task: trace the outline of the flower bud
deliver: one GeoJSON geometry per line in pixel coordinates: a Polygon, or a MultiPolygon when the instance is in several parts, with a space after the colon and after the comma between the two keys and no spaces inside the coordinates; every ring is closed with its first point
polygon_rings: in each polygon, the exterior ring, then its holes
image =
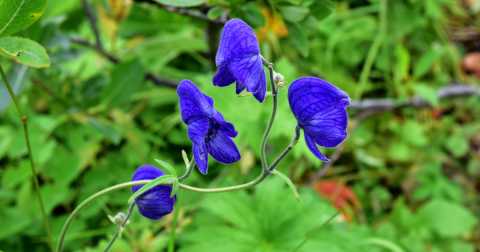
{"type": "Polygon", "coordinates": [[[274,77],[273,78],[276,84],[277,83],[283,82],[284,78],[280,73],[275,73],[274,77]]]}
{"type": "Polygon", "coordinates": [[[118,214],[113,217],[112,218],[109,214],[108,217],[113,223],[117,225],[121,225],[124,221],[126,219],[126,215],[124,213],[120,212],[118,214]]]}

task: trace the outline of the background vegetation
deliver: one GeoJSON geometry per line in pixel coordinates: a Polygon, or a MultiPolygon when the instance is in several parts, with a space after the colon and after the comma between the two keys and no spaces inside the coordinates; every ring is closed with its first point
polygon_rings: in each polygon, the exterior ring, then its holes
{"type": "MultiPolygon", "coordinates": [[[[346,91],[353,99],[348,111],[351,120],[348,139],[337,148],[321,150],[333,161],[323,164],[310,153],[302,139],[277,169],[290,176],[300,190],[300,202],[296,201],[282,180],[271,177],[252,190],[206,195],[181,190],[176,207],[180,207],[176,238],[177,251],[291,251],[312,232],[339,210],[343,213],[310,239],[299,251],[446,252],[480,252],[480,230],[477,222],[480,212],[480,105],[478,80],[480,59],[474,52],[480,50],[480,2],[475,0],[354,0],[347,1],[313,0],[117,0],[73,1],[49,0],[42,17],[31,26],[14,34],[37,42],[45,48],[51,64],[46,68],[32,68],[18,63],[13,57],[0,59],[28,121],[31,144],[42,196],[55,241],[73,208],[93,193],[112,185],[129,181],[135,169],[142,164],[155,164],[154,158],[169,161],[181,174],[184,168],[181,149],[191,154],[191,143],[181,120],[175,86],[183,79],[190,79],[215,100],[215,107],[240,131],[236,141],[243,158],[233,165],[222,165],[211,159],[209,174],[203,177],[197,171],[184,183],[200,187],[215,187],[252,181],[260,172],[259,145],[271,108],[271,98],[260,104],[251,97],[236,98],[233,86],[222,88],[212,86],[211,79],[217,71],[214,60],[223,24],[230,18],[241,18],[255,29],[263,56],[290,82],[302,76],[321,77],[346,91]]],[[[21,119],[2,81],[0,89],[0,251],[49,251],[47,238],[34,188],[21,119]]],[[[122,190],[103,197],[86,208],[75,221],[67,236],[64,251],[102,251],[117,228],[106,217],[127,210],[131,190],[122,190]]],[[[167,247],[172,220],[171,216],[153,222],[135,211],[121,239],[116,242],[113,251],[164,251],[167,247]]],[[[290,111],[285,91],[280,90],[279,111],[269,139],[267,157],[271,163],[289,143],[294,134],[295,119],[290,111]]]]}

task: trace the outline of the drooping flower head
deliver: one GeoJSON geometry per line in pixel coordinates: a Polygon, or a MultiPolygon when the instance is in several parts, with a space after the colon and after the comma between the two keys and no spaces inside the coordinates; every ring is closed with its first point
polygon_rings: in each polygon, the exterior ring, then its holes
{"type": "Polygon", "coordinates": [[[203,174],[207,174],[208,168],[208,154],[221,163],[231,164],[237,161],[241,158],[240,154],[235,144],[230,138],[238,136],[238,132],[234,128],[233,124],[226,122],[222,114],[213,108],[214,102],[212,98],[200,92],[194,83],[188,80],[182,80],[177,89],[177,92],[180,99],[181,114],[183,122],[188,125],[188,134],[189,138],[193,143],[193,152],[195,160],[199,169],[203,174]]]}
{"type": "Polygon", "coordinates": [[[236,82],[236,93],[238,94],[246,88],[248,92],[251,92],[256,99],[260,102],[264,101],[266,93],[266,83],[265,74],[263,70],[262,61],[258,41],[252,29],[246,23],[239,19],[232,19],[225,24],[222,34],[219,48],[216,55],[216,64],[220,71],[213,77],[213,85],[223,87],[236,82]]]}
{"type": "Polygon", "coordinates": [[[329,161],[319,150],[316,144],[325,147],[334,147],[341,143],[346,138],[347,134],[346,130],[348,122],[348,118],[345,107],[349,105],[349,98],[348,94],[331,84],[323,80],[312,77],[304,77],[294,81],[290,86],[288,92],[288,98],[291,109],[298,122],[298,124],[304,131],[305,140],[308,147],[315,156],[324,161],[329,161]]]}
{"type": "MultiPolygon", "coordinates": [[[[167,185],[157,185],[139,196],[135,199],[135,203],[137,204],[139,211],[143,216],[150,219],[157,220],[168,214],[172,212],[174,203],[175,203],[177,196],[170,198],[172,191],[172,187],[167,185]]],[[[147,180],[152,180],[158,177],[165,175],[165,173],[156,167],[149,165],[145,165],[138,168],[133,174],[132,181],[147,180]]],[[[137,192],[143,185],[132,186],[132,193],[137,192]]]]}

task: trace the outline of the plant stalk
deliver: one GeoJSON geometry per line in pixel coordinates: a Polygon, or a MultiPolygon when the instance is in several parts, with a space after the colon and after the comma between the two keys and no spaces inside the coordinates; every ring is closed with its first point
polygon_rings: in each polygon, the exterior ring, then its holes
{"type": "Polygon", "coordinates": [[[40,188],[37,176],[30,143],[29,139],[27,123],[27,118],[23,112],[15,95],[11,87],[9,82],[3,69],[0,64],[0,72],[9,92],[12,99],[22,119],[25,137],[32,173],[32,177],[34,184],[35,190],[38,197],[39,202],[46,231],[48,238],[49,244],[52,251],[53,252],[54,248],[53,241],[49,225],[47,217],[45,212],[43,203],[40,191],[40,188]]]}
{"type": "Polygon", "coordinates": [[[133,201],[130,205],[125,219],[118,227],[116,232],[107,246],[103,252],[107,252],[111,247],[115,241],[119,236],[123,228],[124,228],[128,221],[133,211],[133,209],[135,205],[135,201],[133,201]]]}

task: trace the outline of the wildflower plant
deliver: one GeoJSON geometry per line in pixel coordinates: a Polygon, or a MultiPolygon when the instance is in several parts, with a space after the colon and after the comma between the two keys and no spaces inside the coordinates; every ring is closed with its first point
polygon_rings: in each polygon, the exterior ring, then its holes
{"type": "Polygon", "coordinates": [[[110,219],[119,227],[105,250],[107,251],[121,234],[135,206],[144,217],[157,220],[173,211],[177,193],[180,188],[200,193],[219,193],[250,188],[260,183],[272,173],[280,177],[289,185],[298,201],[298,194],[295,187],[288,177],[274,169],[299,141],[301,128],[304,132],[305,143],[314,155],[324,161],[329,161],[317,148],[317,144],[324,147],[335,147],[346,138],[348,118],[345,109],[349,102],[349,95],[326,81],[312,77],[306,77],[293,81],[288,90],[288,100],[293,114],[297,120],[297,126],[292,130],[294,136],[291,143],[271,165],[267,163],[265,149],[267,140],[277,112],[279,89],[285,89],[286,82],[280,73],[275,73],[272,64],[262,57],[257,39],[252,29],[240,19],[232,19],[225,24],[216,58],[216,64],[219,69],[212,81],[215,86],[224,87],[236,82],[236,93],[240,94],[245,88],[260,104],[269,96],[272,100],[272,112],[260,144],[261,173],[255,180],[241,185],[210,189],[194,187],[181,183],[188,178],[196,165],[202,174],[207,174],[209,155],[220,163],[231,164],[241,159],[241,155],[232,139],[244,132],[237,132],[234,125],[226,121],[221,113],[221,108],[214,108],[214,99],[203,93],[191,80],[184,80],[178,85],[177,92],[179,98],[181,119],[189,127],[186,133],[192,142],[193,158],[188,158],[186,152],[181,152],[187,168],[185,175],[178,176],[172,166],[160,160],[156,160],[163,169],[163,171],[154,166],[146,165],[139,167],[134,173],[131,181],[113,186],[96,193],[81,203],[68,218],[60,234],[56,250],[61,251],[68,228],[82,209],[101,196],[117,190],[132,187],[132,195],[127,201],[130,205],[127,215],[120,213],[110,219]],[[270,89],[268,96],[264,67],[268,70],[270,89]]]}

